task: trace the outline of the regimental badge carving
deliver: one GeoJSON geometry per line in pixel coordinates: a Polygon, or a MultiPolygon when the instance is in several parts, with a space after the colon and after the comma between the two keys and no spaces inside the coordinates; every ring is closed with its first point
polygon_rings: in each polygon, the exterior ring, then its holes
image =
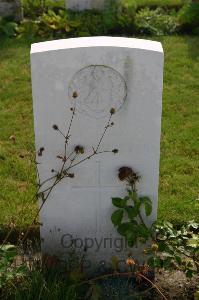
{"type": "Polygon", "coordinates": [[[77,94],[76,103],[76,109],[81,113],[83,113],[91,117],[98,118],[104,117],[108,115],[112,106],[117,111],[123,104],[126,98],[127,94],[127,89],[125,81],[121,74],[112,68],[107,66],[99,65],[92,65],[82,69],[75,74],[72,79],[69,88],[69,97],[74,103],[74,92],[78,93],[77,94]]]}

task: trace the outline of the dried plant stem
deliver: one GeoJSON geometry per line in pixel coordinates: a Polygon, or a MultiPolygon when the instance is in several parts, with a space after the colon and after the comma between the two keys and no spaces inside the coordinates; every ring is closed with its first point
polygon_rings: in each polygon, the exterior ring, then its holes
{"type": "Polygon", "coordinates": [[[40,189],[44,184],[53,179],[56,177],[57,177],[57,175],[53,175],[53,176],[45,180],[40,184],[38,189],[37,192],[38,193],[40,189]]]}
{"type": "Polygon", "coordinates": [[[52,186],[51,187],[48,193],[45,198],[45,199],[42,200],[42,203],[37,211],[36,215],[35,215],[33,220],[31,224],[29,226],[22,239],[21,238],[21,242],[24,242],[26,239],[29,233],[31,226],[35,224],[36,221],[38,216],[42,209],[44,205],[51,193],[53,189],[61,180],[62,179],[56,179],[52,186]]]}
{"type": "Polygon", "coordinates": [[[99,151],[101,152],[96,152],[92,154],[81,160],[73,165],[72,165],[66,170],[68,171],[73,168],[87,160],[90,159],[95,156],[103,153],[112,153],[112,151],[99,151]]]}
{"type": "MultiPolygon", "coordinates": [[[[67,157],[67,147],[74,118],[76,109],[76,102],[75,104],[66,135],[57,127],[56,129],[64,138],[64,153],[63,160],[60,171],[54,175],[41,182],[40,176],[38,171],[37,164],[38,164],[34,158],[35,165],[36,163],[37,174],[38,186],[36,191],[32,199],[32,201],[27,204],[21,211],[22,212],[29,207],[31,202],[35,199],[38,199],[39,196],[42,197],[42,202],[31,222],[22,238],[19,238],[18,244],[25,241],[29,233],[32,226],[36,223],[38,216],[48,199],[51,193],[55,187],[59,183],[65,178],[69,177],[69,171],[73,168],[88,160],[97,155],[104,153],[112,153],[112,151],[99,151],[99,149],[105,136],[107,131],[110,127],[110,122],[112,117],[112,113],[111,113],[107,123],[97,145],[96,149],[93,148],[93,153],[87,156],[79,161],[75,163],[78,155],[77,153],[72,159],[71,156],[75,153],[74,149],[67,157]],[[54,179],[54,181],[51,186],[42,191],[41,190],[42,186],[54,179]],[[67,168],[66,164],[69,159],[70,163],[67,168]]],[[[14,229],[13,226],[4,239],[1,245],[0,249],[6,244],[14,229]]],[[[20,213],[18,219],[22,216],[20,213]]]]}
{"type": "Polygon", "coordinates": [[[72,116],[70,121],[68,130],[66,135],[65,138],[66,141],[65,142],[67,145],[70,134],[71,129],[75,114],[76,108],[76,104],[75,102],[75,107],[74,105],[72,116]]]}
{"type": "Polygon", "coordinates": [[[65,138],[65,136],[63,132],[59,129],[58,128],[58,132],[65,138]]]}
{"type": "Polygon", "coordinates": [[[75,106],[74,106],[72,115],[70,121],[67,133],[67,134],[62,136],[64,136],[64,159],[63,164],[61,168],[61,172],[60,173],[62,174],[64,168],[67,161],[74,152],[74,150],[72,151],[70,155],[66,158],[67,148],[68,141],[70,136],[70,133],[71,129],[75,114],[76,107],[76,103],[75,101],[75,106]]]}
{"type": "Polygon", "coordinates": [[[139,276],[141,277],[150,283],[158,292],[163,298],[163,299],[168,300],[161,291],[160,288],[149,279],[147,277],[140,273],[139,276]]]}
{"type": "Polygon", "coordinates": [[[39,183],[39,187],[37,191],[37,196],[41,195],[42,199],[42,203],[36,213],[33,219],[33,220],[26,231],[23,237],[20,241],[23,242],[25,241],[29,233],[31,226],[34,225],[37,220],[38,216],[56,185],[63,179],[69,177],[69,173],[68,172],[73,168],[79,165],[89,159],[90,159],[95,156],[104,153],[110,153],[113,151],[98,151],[100,147],[108,128],[110,127],[110,123],[112,116],[112,114],[111,114],[105,127],[101,137],[100,138],[96,148],[93,153],[84,158],[76,163],[73,163],[77,157],[78,155],[77,153],[71,160],[71,156],[75,153],[74,149],[67,157],[67,148],[68,140],[70,136],[71,127],[74,119],[75,112],[75,108],[74,107],[72,116],[70,121],[68,130],[66,136],[58,129],[58,130],[63,136],[65,140],[64,143],[64,154],[63,161],[60,172],[59,172],[55,175],[39,183]],[[46,183],[54,179],[55,179],[52,185],[48,188],[40,192],[40,188],[46,183]],[[66,162],[70,159],[71,161],[69,165],[69,166],[65,168],[66,162]],[[47,193],[47,195],[43,194],[47,193]]]}
{"type": "MultiPolygon", "coordinates": [[[[22,212],[29,207],[31,202],[36,198],[38,197],[39,190],[40,190],[42,186],[53,179],[58,177],[57,176],[57,174],[45,180],[41,183],[39,172],[37,167],[37,163],[35,159],[34,160],[36,167],[37,177],[38,181],[38,185],[37,190],[32,199],[25,207],[25,208],[23,207],[21,211],[22,212]]],[[[65,149],[64,154],[65,152],[64,158],[66,155],[66,146],[68,142],[69,137],[71,128],[75,113],[75,109],[74,107],[73,112],[69,125],[69,126],[66,137],[62,132],[62,131],[58,129],[59,133],[64,137],[65,141],[65,149]]],[[[38,210],[31,224],[28,228],[26,233],[24,237],[26,237],[30,230],[30,227],[35,223],[40,211],[41,211],[42,208],[47,199],[44,201],[43,201],[41,206],[38,210]]],[[[1,244],[0,249],[6,244],[14,229],[15,228],[11,228],[9,231],[1,244]]],[[[64,161],[61,170],[63,171],[66,162],[74,152],[74,150],[64,161]]],[[[55,180],[56,184],[54,183],[52,187],[53,190],[54,186],[61,180],[57,181],[57,179],[55,180]]],[[[18,219],[19,220],[21,216],[21,214],[20,213],[18,219]]],[[[51,189],[50,187],[50,191],[51,193],[51,189]]]]}
{"type": "Polygon", "coordinates": [[[110,122],[112,118],[112,114],[111,113],[107,124],[104,129],[104,131],[101,137],[97,146],[96,151],[97,152],[102,142],[102,140],[103,140],[108,128],[110,127],[110,122]]]}
{"type": "MultiPolygon", "coordinates": [[[[57,174],[47,179],[42,182],[41,181],[38,169],[36,160],[34,158],[34,161],[36,166],[38,185],[37,190],[32,199],[26,206],[22,208],[21,212],[22,212],[27,209],[30,205],[31,202],[36,198],[38,198],[39,192],[42,186],[48,182],[54,179],[55,179],[55,181],[52,186],[48,189],[45,192],[50,191],[50,193],[48,194],[46,199],[44,199],[36,214],[31,223],[31,225],[29,225],[27,230],[23,238],[24,241],[30,231],[30,227],[34,224],[35,224],[37,218],[41,210],[45,203],[52,190],[59,181],[60,183],[60,180],[57,180],[57,174]]],[[[74,117],[75,113],[75,107],[74,107],[68,130],[66,136],[64,135],[62,131],[58,128],[59,133],[64,137],[64,158],[63,163],[61,169],[61,174],[63,170],[66,163],[66,162],[74,152],[74,150],[66,159],[66,153],[68,140],[70,135],[70,132],[74,117]]],[[[14,229],[12,226],[8,232],[6,236],[1,244],[0,249],[6,244],[14,229]]],[[[18,219],[20,219],[21,215],[21,213],[20,212],[18,219]]],[[[63,179],[64,177],[60,178],[63,179]]]]}
{"type": "MultiPolygon", "coordinates": [[[[101,151],[97,153],[94,153],[86,157],[73,165],[69,165],[69,167],[64,170],[63,171],[67,173],[71,169],[84,162],[89,159],[90,159],[95,156],[100,154],[107,153],[112,153],[112,151],[104,150],[106,151],[101,151]]],[[[54,185],[54,187],[63,179],[69,177],[67,174],[65,176],[64,174],[61,178],[60,176],[60,180],[54,185]]],[[[51,187],[49,187],[44,190],[39,193],[41,194],[45,193],[51,189],[51,187]]],[[[55,176],[52,178],[57,177],[57,175],[55,176]]],[[[63,172],[62,173],[63,175],[63,172]]]]}

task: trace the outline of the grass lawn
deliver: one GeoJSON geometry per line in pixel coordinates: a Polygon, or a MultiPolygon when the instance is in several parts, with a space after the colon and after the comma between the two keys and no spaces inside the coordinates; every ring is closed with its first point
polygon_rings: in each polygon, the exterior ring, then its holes
{"type": "MultiPolygon", "coordinates": [[[[160,37],[165,53],[165,66],[164,89],[162,134],[160,176],[159,207],[158,214],[160,219],[166,219],[178,223],[193,219],[199,221],[198,176],[199,157],[198,148],[199,124],[197,111],[198,107],[199,79],[199,38],[183,36],[179,37],[160,37]]],[[[22,41],[12,40],[5,42],[0,42],[0,155],[0,225],[8,225],[17,219],[17,225],[23,226],[29,223],[37,206],[33,200],[35,175],[34,166],[30,159],[31,154],[34,150],[34,142],[30,74],[29,57],[30,43],[22,41]],[[22,209],[26,203],[30,203],[28,209],[22,209]]]]}

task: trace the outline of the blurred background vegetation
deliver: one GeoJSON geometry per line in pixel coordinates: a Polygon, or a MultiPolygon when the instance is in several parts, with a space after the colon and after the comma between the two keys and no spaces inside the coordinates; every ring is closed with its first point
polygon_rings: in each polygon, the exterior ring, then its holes
{"type": "Polygon", "coordinates": [[[0,18],[0,35],[5,36],[14,37],[12,36],[20,37],[24,36],[30,39],[35,37],[50,38],[57,38],[86,36],[111,35],[163,35],[180,34],[184,33],[198,35],[199,33],[199,1],[181,0],[108,0],[103,11],[88,10],[81,12],[70,11],[66,9],[64,0],[52,1],[54,0],[23,0],[21,8],[21,21],[15,22],[12,17],[0,18]]]}

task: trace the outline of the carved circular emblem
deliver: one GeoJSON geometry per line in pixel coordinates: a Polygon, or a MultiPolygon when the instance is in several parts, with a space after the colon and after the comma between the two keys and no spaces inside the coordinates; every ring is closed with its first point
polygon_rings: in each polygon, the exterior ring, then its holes
{"type": "Polygon", "coordinates": [[[121,74],[112,68],[106,66],[100,65],[92,65],[82,69],[75,74],[72,79],[69,88],[69,97],[74,103],[74,92],[77,96],[75,100],[76,100],[76,109],[80,112],[95,118],[105,117],[110,111],[111,108],[115,108],[116,111],[121,107],[125,100],[127,92],[126,84],[124,79],[121,74]]]}

